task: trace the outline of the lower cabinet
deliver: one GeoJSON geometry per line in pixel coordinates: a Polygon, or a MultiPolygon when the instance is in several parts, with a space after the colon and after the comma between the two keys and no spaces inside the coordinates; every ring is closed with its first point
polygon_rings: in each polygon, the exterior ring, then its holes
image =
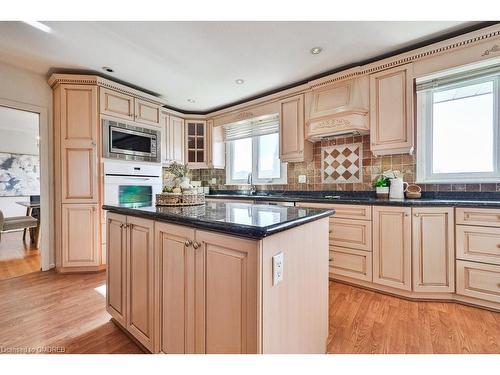
{"type": "Polygon", "coordinates": [[[100,254],[100,244],[99,227],[100,223],[98,205],[96,204],[74,203],[76,204],[62,204],[62,268],[81,267],[90,267],[99,265],[101,263],[100,254]]]}
{"type": "Polygon", "coordinates": [[[156,250],[158,303],[157,320],[160,334],[157,340],[155,351],[165,353],[257,353],[257,247],[256,242],[165,223],[155,223],[156,250]]]}
{"type": "Polygon", "coordinates": [[[374,206],[373,209],[373,283],[378,284],[408,291],[412,289],[411,266],[412,249],[411,244],[412,235],[411,220],[411,207],[396,207],[374,206]]]}
{"type": "Polygon", "coordinates": [[[412,221],[413,253],[413,290],[417,292],[454,292],[455,286],[455,277],[454,266],[455,262],[454,241],[454,208],[432,207],[426,208],[414,208],[412,221]]]}
{"type": "Polygon", "coordinates": [[[372,280],[372,253],[367,251],[363,251],[334,246],[330,246],[329,256],[330,254],[329,263],[329,269],[331,274],[345,276],[371,282],[372,280]]]}
{"type": "Polygon", "coordinates": [[[107,259],[108,268],[107,301],[107,310],[116,321],[121,324],[148,350],[153,350],[154,330],[154,311],[152,307],[154,299],[154,286],[153,253],[154,247],[153,242],[154,222],[150,220],[108,213],[107,220],[108,224],[107,259]]]}
{"type": "Polygon", "coordinates": [[[500,266],[466,261],[457,260],[457,294],[465,296],[486,300],[493,302],[500,303],[500,266]]]}

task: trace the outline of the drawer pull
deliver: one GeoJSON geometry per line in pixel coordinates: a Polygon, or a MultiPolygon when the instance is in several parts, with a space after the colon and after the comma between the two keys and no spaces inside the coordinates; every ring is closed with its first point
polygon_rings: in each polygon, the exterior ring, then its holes
{"type": "Polygon", "coordinates": [[[334,230],[329,230],[329,233],[332,233],[333,231],[334,230]]]}
{"type": "Polygon", "coordinates": [[[190,240],[186,240],[184,244],[187,248],[188,247],[192,245],[192,241],[190,240]]]}
{"type": "Polygon", "coordinates": [[[500,248],[500,244],[497,244],[497,248],[500,248]]]}
{"type": "MultiPolygon", "coordinates": [[[[335,258],[329,258],[329,262],[332,262],[334,259],[335,258]]],[[[499,285],[500,287],[500,284],[499,285]]]]}

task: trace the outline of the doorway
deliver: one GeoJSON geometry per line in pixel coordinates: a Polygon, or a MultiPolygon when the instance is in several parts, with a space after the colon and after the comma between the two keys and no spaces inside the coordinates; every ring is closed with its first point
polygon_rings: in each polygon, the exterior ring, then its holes
{"type": "Polygon", "coordinates": [[[42,257],[47,249],[43,244],[42,237],[44,237],[43,228],[47,226],[43,222],[45,217],[42,206],[47,206],[46,197],[42,192],[42,183],[45,176],[41,171],[41,165],[42,149],[40,140],[41,116],[46,114],[23,105],[16,106],[0,104],[0,280],[19,276],[28,273],[40,271],[42,267],[42,257]]]}

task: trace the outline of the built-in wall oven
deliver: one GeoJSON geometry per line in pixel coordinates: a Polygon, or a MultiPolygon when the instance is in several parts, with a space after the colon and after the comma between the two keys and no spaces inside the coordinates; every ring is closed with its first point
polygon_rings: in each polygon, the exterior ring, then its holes
{"type": "Polygon", "coordinates": [[[104,163],[104,203],[111,205],[119,205],[133,208],[151,206],[155,206],[155,194],[162,192],[162,172],[161,165],[132,163],[106,160],[104,163]]]}
{"type": "Polygon", "coordinates": [[[161,141],[161,132],[158,130],[107,119],[102,119],[103,139],[103,154],[104,158],[138,161],[153,162],[161,163],[160,147],[161,141]]]}

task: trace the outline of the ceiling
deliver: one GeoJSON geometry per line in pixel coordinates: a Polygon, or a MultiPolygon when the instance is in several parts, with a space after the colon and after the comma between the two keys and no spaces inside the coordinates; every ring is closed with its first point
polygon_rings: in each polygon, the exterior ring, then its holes
{"type": "Polygon", "coordinates": [[[205,112],[273,90],[343,66],[366,60],[473,26],[478,23],[443,21],[375,22],[348,21],[327,22],[43,22],[52,29],[48,33],[21,22],[0,22],[0,60],[18,66],[44,74],[73,71],[92,71],[137,87],[164,98],[169,106],[187,112],[205,112]],[[322,53],[313,56],[309,51],[316,46],[322,47],[322,53]],[[114,68],[114,74],[104,74],[102,66],[114,68]],[[244,84],[235,84],[236,79],[244,79],[244,84]]]}

